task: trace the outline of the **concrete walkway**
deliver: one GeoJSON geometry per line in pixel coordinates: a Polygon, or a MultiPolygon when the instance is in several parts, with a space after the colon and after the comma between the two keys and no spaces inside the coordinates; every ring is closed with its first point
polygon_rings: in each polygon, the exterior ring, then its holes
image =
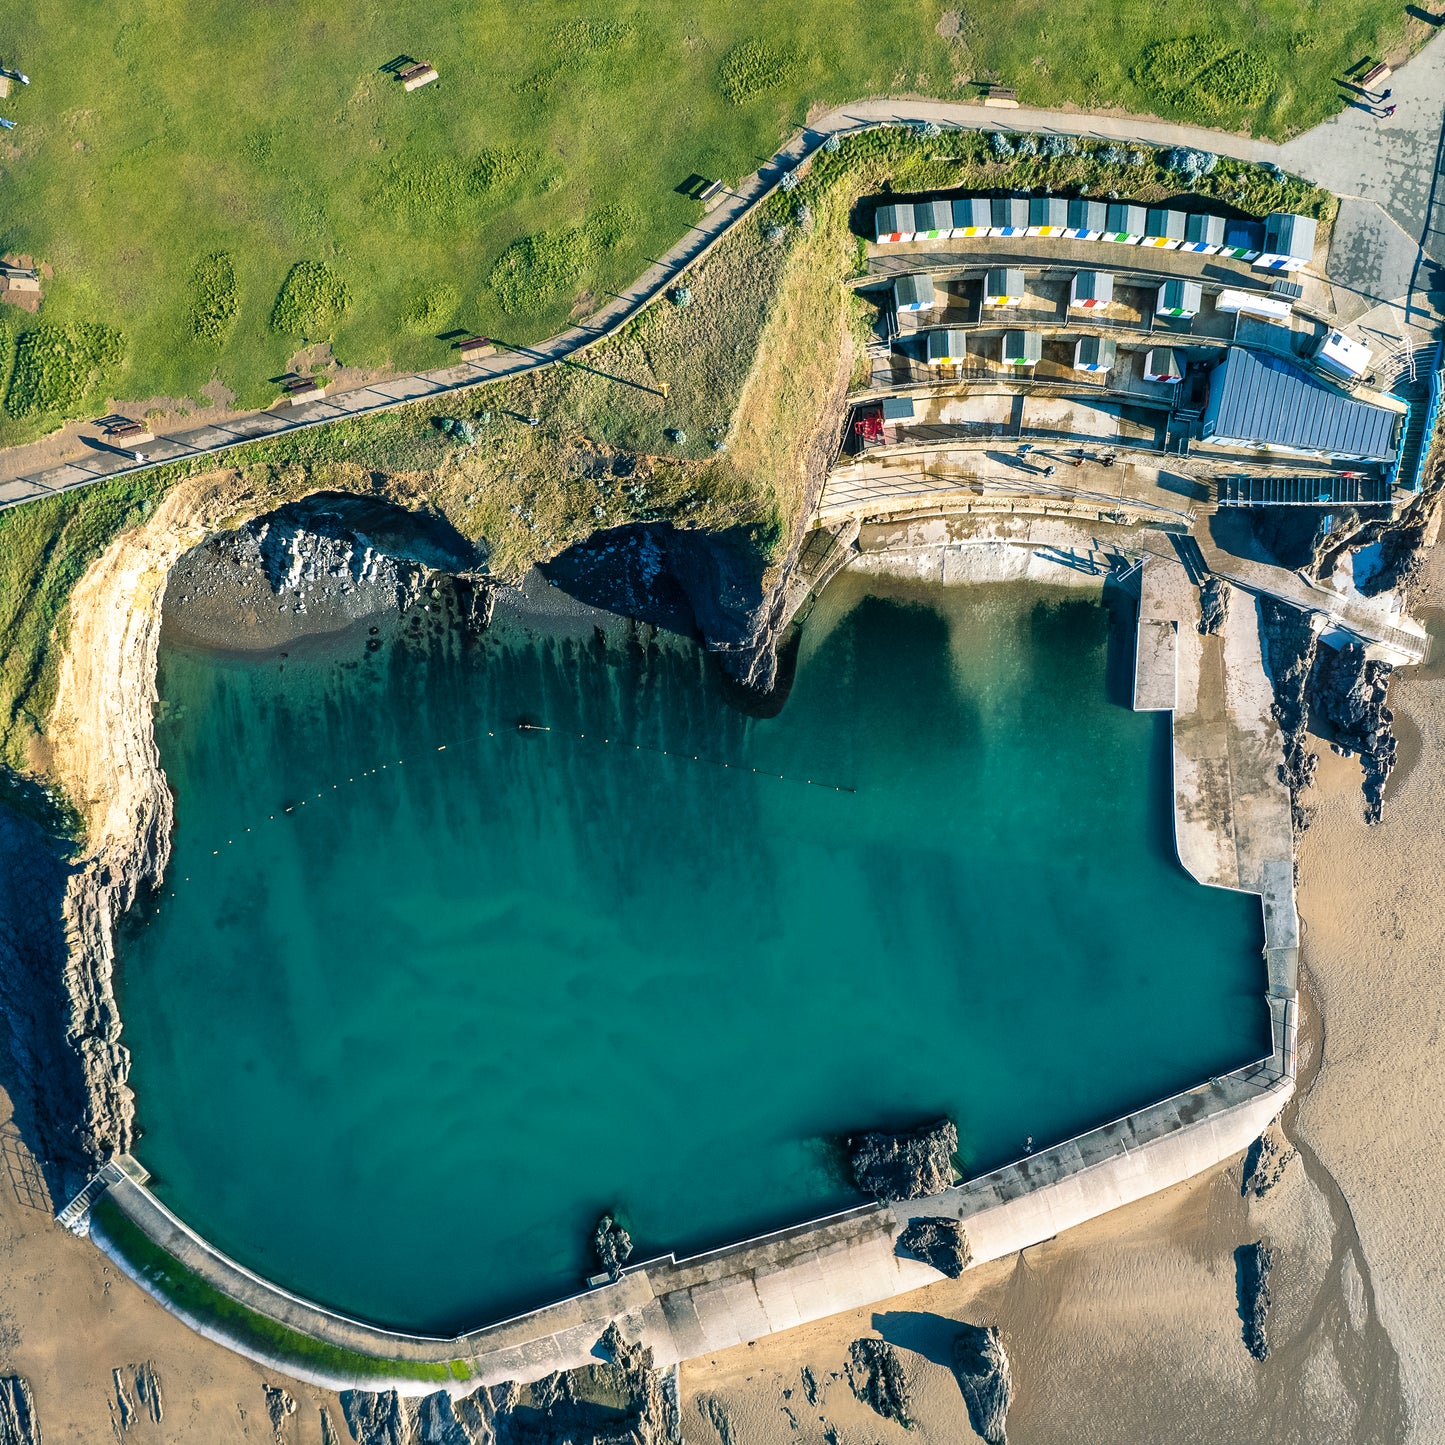
{"type": "Polygon", "coordinates": [[[831,134],[926,122],[954,128],[1066,134],[1167,146],[1186,145],[1250,161],[1273,161],[1328,189],[1376,201],[1412,235],[1445,242],[1445,232],[1429,229],[1445,204],[1435,180],[1445,86],[1445,35],[1441,33],[1392,79],[1397,114],[1386,123],[1350,110],[1285,145],[1148,118],[1027,109],[999,110],[974,102],[882,98],[857,101],[835,108],[789,139],[768,163],[733,187],[675,246],[589,320],[536,345],[363,387],[308,404],[282,407],[160,437],[147,447],[148,463],[137,465],[129,453],[80,440],[66,462],[0,481],[0,507],[183,459],[220,454],[246,442],[445,395],[562,361],[614,332],[651,303],[775,188],[782,175],[812,155],[831,134]]]}

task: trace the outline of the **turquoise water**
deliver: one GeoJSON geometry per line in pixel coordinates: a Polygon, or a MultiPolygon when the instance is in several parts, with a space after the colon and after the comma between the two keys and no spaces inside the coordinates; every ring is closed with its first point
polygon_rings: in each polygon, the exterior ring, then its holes
{"type": "Polygon", "coordinates": [[[410,642],[349,636],[301,654],[244,659],[162,648],[158,736],[177,799],[176,854],[159,911],[136,920],[122,941],[121,997],[143,1132],[137,1151],[167,1203],[232,1255],[303,1294],[383,1323],[431,1330],[469,1325],[573,1291],[587,1268],[589,1231],[602,1209],[621,1208],[644,1256],[706,1247],[853,1203],[830,1141],[852,1129],[954,1116],[967,1168],[982,1169],[1105,1120],[1268,1050],[1258,901],[1196,886],[1174,862],[1169,825],[1167,723],[1110,701],[1108,613],[1096,601],[1011,589],[934,590],[887,583],[880,597],[843,578],[808,621],[791,698],[775,719],[748,718],[728,704],[703,657],[689,643],[542,639],[517,630],[470,646],[441,631],[410,642]],[[552,730],[519,733],[523,716],[552,730]]]}

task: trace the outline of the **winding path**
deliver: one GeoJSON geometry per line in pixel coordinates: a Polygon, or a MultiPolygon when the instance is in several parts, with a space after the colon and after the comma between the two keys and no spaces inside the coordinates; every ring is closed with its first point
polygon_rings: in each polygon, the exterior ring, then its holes
{"type": "Polygon", "coordinates": [[[130,452],[92,437],[77,437],[70,459],[0,481],[0,508],[185,459],[214,455],[256,440],[441,396],[562,362],[620,329],[648,306],[776,188],[784,174],[810,157],[830,137],[887,126],[932,122],[943,127],[1059,134],[1203,149],[1252,162],[1272,161],[1328,189],[1379,204],[1426,252],[1445,262],[1445,186],[1440,183],[1442,99],[1445,95],[1445,35],[1444,31],[1391,79],[1396,114],[1384,121],[1352,107],[1284,145],[1131,115],[1094,116],[1075,112],[988,108],[977,102],[877,98],[838,106],[792,136],[761,169],[738,182],[683,238],[612,301],[581,324],[531,346],[510,349],[494,357],[370,383],[314,402],[253,412],[226,421],[160,436],[147,446],[147,462],[136,465],[130,452]]]}

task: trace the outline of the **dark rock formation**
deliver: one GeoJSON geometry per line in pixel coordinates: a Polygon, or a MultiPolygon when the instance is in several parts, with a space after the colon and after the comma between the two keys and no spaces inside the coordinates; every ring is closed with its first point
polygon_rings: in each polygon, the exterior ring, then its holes
{"type": "Polygon", "coordinates": [[[1271,1124],[1262,1135],[1251,1144],[1245,1156],[1241,1192],[1242,1197],[1262,1198],[1279,1182],[1288,1166],[1296,1156],[1296,1152],[1287,1142],[1276,1124],[1271,1124]]]}
{"type": "Polygon", "coordinates": [[[416,1402],[414,1432],[417,1445],[475,1445],[474,1437],[458,1417],[456,1408],[449,1394],[444,1391],[438,1391],[416,1402]]]}
{"type": "Polygon", "coordinates": [[[1197,626],[1200,633],[1207,635],[1222,633],[1228,614],[1231,591],[1229,583],[1212,573],[1204,578],[1200,585],[1201,618],[1197,626]]]}
{"type": "Polygon", "coordinates": [[[35,1412],[33,1397],[28,1381],[20,1375],[0,1377],[0,1445],[43,1445],[40,1425],[35,1412]]]}
{"type": "Polygon", "coordinates": [[[904,1369],[896,1351],[888,1342],[873,1336],[856,1339],[850,1346],[847,1367],[847,1378],[855,1396],[883,1418],[892,1420],[910,1430],[914,1424],[908,1412],[912,1399],[904,1369]]]}
{"type": "Polygon", "coordinates": [[[1309,827],[1310,814],[1302,799],[1303,791],[1312,784],[1319,757],[1307,745],[1308,706],[1305,695],[1319,644],[1306,615],[1293,607],[1264,596],[1259,601],[1264,662],[1272,684],[1275,700],[1271,711],[1281,730],[1284,756],[1279,771],[1280,780],[1289,788],[1295,832],[1300,834],[1309,827]]]}
{"type": "Polygon", "coordinates": [[[1327,649],[1320,654],[1306,693],[1312,727],[1319,734],[1360,755],[1364,771],[1365,820],[1371,825],[1381,822],[1385,784],[1396,763],[1397,743],[1391,729],[1393,714],[1386,704],[1392,668],[1389,663],[1367,660],[1362,644],[1350,643],[1336,650],[1327,649]]]}
{"type": "Polygon", "coordinates": [[[942,1217],[913,1219],[900,1233],[896,1242],[896,1250],[918,1258],[951,1278],[958,1278],[973,1260],[965,1227],[959,1220],[942,1217]]]}
{"type": "Polygon", "coordinates": [[[1010,1365],[997,1328],[964,1325],[954,1344],[954,1367],[974,1432],[991,1445],[1006,1445],[1006,1416],[1015,1394],[1010,1365]]]}
{"type": "Polygon", "coordinates": [[[1267,1318],[1270,1305],[1269,1275],[1274,1263],[1272,1251],[1260,1240],[1253,1244],[1240,1246],[1235,1251],[1238,1310],[1243,1324],[1243,1337],[1246,1347],[1255,1359],[1262,1362],[1270,1356],[1266,1332],[1267,1318]]]}
{"type": "Polygon", "coordinates": [[[287,1420],[297,1412],[297,1401],[284,1387],[262,1384],[267,1414],[275,1438],[279,1441],[283,1439],[283,1428],[287,1420]]]}
{"type": "Polygon", "coordinates": [[[633,1246],[628,1231],[610,1214],[603,1214],[596,1227],[593,1241],[595,1255],[601,1268],[614,1281],[621,1278],[623,1267],[633,1252],[633,1246]]]}
{"type": "Polygon", "coordinates": [[[905,1200],[930,1196],[948,1188],[953,1182],[953,1158],[958,1146],[956,1126],[945,1119],[912,1131],[899,1133],[872,1132],[852,1137],[847,1142],[853,1179],[860,1190],[882,1201],[905,1200]]]}
{"type": "Polygon", "coordinates": [[[409,1415],[396,1391],[375,1392],[358,1390],[342,1391],[339,1398],[348,1427],[357,1445],[413,1445],[409,1415]]]}

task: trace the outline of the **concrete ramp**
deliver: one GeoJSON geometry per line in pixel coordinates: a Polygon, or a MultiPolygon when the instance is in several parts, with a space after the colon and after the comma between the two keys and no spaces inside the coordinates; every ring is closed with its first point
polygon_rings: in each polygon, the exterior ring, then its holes
{"type": "Polygon", "coordinates": [[[1199,612],[1196,594],[1182,568],[1158,557],[1146,556],[1141,565],[1141,592],[1137,630],[1133,703],[1134,711],[1173,711],[1177,704],[1178,633],[1196,628],[1199,612]]]}

